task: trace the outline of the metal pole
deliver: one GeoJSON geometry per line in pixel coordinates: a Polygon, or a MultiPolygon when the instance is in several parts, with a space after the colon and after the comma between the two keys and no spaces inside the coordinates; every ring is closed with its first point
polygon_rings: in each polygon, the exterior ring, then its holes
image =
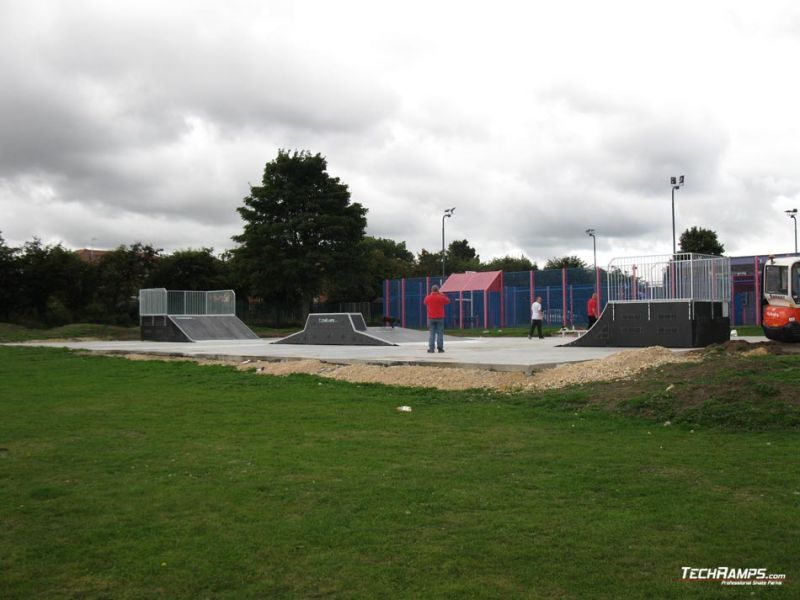
{"type": "Polygon", "coordinates": [[[798,247],[797,226],[797,222],[796,215],[792,215],[792,218],[794,222],[794,232],[795,250],[795,254],[798,254],[798,247]]]}
{"type": "Polygon", "coordinates": [[[401,277],[401,327],[406,328],[406,279],[401,277]]]}
{"type": "Polygon", "coordinates": [[[454,211],[456,207],[451,207],[453,208],[445,209],[442,219],[442,281],[442,285],[444,284],[446,275],[445,268],[445,257],[446,253],[445,242],[445,229],[444,225],[445,221],[445,218],[452,217],[454,211]]]}
{"type": "Polygon", "coordinates": [[[599,308],[600,299],[599,288],[599,272],[597,267],[596,248],[596,235],[593,234],[592,237],[593,241],[594,271],[595,278],[594,287],[595,292],[598,293],[597,304],[598,302],[598,310],[599,308]]]}
{"type": "Polygon", "coordinates": [[[444,283],[445,275],[445,219],[447,215],[446,213],[442,218],[442,283],[444,283]]]}
{"type": "Polygon", "coordinates": [[[756,325],[759,326],[762,324],[761,316],[762,304],[762,297],[760,263],[759,257],[755,255],[754,260],[755,287],[756,311],[756,325]]]}
{"type": "Polygon", "coordinates": [[[674,193],[676,188],[673,184],[672,189],[672,231],[673,251],[673,255],[676,254],[676,245],[675,222],[675,210],[674,193]]]}

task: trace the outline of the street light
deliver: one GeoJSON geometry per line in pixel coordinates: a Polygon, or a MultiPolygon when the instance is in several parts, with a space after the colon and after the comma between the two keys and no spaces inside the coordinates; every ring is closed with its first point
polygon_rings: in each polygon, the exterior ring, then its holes
{"type": "Polygon", "coordinates": [[[585,231],[593,240],[593,261],[595,273],[595,292],[597,293],[599,290],[599,272],[597,267],[596,246],[596,233],[595,229],[591,228],[585,231]]]}
{"type": "Polygon", "coordinates": [[[684,177],[682,174],[679,178],[671,177],[670,180],[672,191],[672,220],[673,254],[674,256],[676,253],[676,246],[675,223],[675,191],[684,185],[684,177]]]}
{"type": "Polygon", "coordinates": [[[794,207],[793,209],[785,211],[786,215],[791,218],[794,222],[794,239],[795,251],[794,249],[795,254],[798,254],[798,248],[797,225],[797,217],[798,209],[794,207]]]}
{"type": "Polygon", "coordinates": [[[586,234],[593,238],[593,250],[594,260],[593,265],[595,270],[597,270],[596,247],[596,234],[595,229],[586,229],[586,234]]]}
{"type": "Polygon", "coordinates": [[[451,218],[456,207],[452,207],[444,211],[442,219],[442,284],[444,283],[445,277],[445,218],[451,218]]]}

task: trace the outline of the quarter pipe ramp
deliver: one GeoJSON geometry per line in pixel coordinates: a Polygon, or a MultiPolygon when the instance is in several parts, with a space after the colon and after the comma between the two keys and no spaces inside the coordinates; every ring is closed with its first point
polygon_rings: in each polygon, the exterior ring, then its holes
{"type": "Polygon", "coordinates": [[[704,347],[710,344],[724,342],[730,340],[730,321],[722,302],[698,301],[656,301],[650,302],[610,302],[592,328],[580,337],[563,346],[596,347],[644,347],[657,345],[672,348],[704,347]]]}
{"type": "Polygon", "coordinates": [[[141,334],[142,340],[178,342],[193,342],[213,340],[256,340],[261,339],[239,319],[232,315],[159,315],[157,316],[144,316],[140,318],[141,334]]]}

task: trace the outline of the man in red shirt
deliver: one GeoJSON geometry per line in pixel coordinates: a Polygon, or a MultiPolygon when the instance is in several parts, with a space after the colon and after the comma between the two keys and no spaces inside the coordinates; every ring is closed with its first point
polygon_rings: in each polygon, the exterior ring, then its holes
{"type": "Polygon", "coordinates": [[[431,286],[431,293],[424,298],[424,303],[427,309],[427,315],[430,333],[427,353],[433,353],[435,345],[439,352],[444,352],[443,345],[444,320],[445,314],[445,306],[451,302],[446,295],[441,293],[437,285],[431,286]]]}
{"type": "Polygon", "coordinates": [[[593,293],[593,294],[587,303],[588,329],[592,327],[599,317],[597,297],[597,293],[593,293]]]}

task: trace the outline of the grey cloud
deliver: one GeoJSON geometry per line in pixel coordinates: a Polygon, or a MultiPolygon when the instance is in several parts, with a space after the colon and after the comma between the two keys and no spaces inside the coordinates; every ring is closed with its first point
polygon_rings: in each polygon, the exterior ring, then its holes
{"type": "MultiPolygon", "coordinates": [[[[517,86],[514,57],[506,55],[509,77],[490,78],[497,87],[476,102],[449,89],[482,91],[480,85],[463,85],[458,72],[469,66],[443,61],[454,68],[437,79],[425,70],[427,60],[437,61],[437,49],[459,41],[439,38],[438,23],[427,23],[430,35],[382,29],[376,20],[372,35],[348,46],[346,37],[363,35],[344,8],[328,34],[310,33],[301,3],[237,2],[234,8],[216,3],[118,4],[33,2],[6,3],[0,11],[0,72],[4,86],[0,99],[0,228],[26,240],[38,233],[82,245],[97,232],[112,245],[140,238],[166,248],[182,244],[230,246],[229,236],[241,226],[235,209],[279,148],[312,150],[328,157],[330,173],[350,185],[354,200],[369,208],[369,233],[406,241],[412,251],[440,246],[441,209],[457,205],[456,216],[448,222],[448,240],[467,237],[484,259],[512,248],[540,261],[561,254],[587,251],[586,227],[598,229],[598,249],[667,249],[671,244],[668,176],[684,174],[688,183],[678,196],[678,230],[694,224],[718,229],[728,249],[755,247],[784,222],[779,203],[797,198],[796,158],[790,133],[782,138],[783,149],[755,165],[746,162],[756,151],[746,146],[764,115],[752,115],[747,130],[706,111],[691,95],[656,105],[644,90],[641,97],[627,97],[612,85],[595,89],[577,71],[552,82],[534,71],[523,73],[530,86],[517,86]]],[[[381,19],[381,10],[372,4],[362,11],[381,19]]]]}
{"type": "Polygon", "coordinates": [[[201,171],[205,163],[213,169],[213,158],[206,154],[187,179],[186,165],[181,163],[181,146],[192,133],[192,122],[204,122],[227,147],[262,137],[261,146],[272,148],[261,156],[257,175],[278,147],[304,137],[361,135],[379,124],[394,107],[394,98],[385,88],[323,56],[302,56],[300,42],[276,30],[266,42],[248,37],[205,36],[197,30],[186,30],[178,13],[154,20],[148,15],[114,15],[103,11],[69,10],[57,5],[36,5],[9,17],[6,27],[27,26],[43,36],[9,36],[3,45],[4,92],[0,97],[0,137],[0,177],[12,185],[29,176],[45,178],[62,201],[136,213],[171,216],[186,214],[205,223],[239,221],[234,209],[247,189],[244,173],[238,189],[219,188],[218,174],[201,171]],[[30,63],[10,65],[9,55],[22,53],[30,63]]]}

